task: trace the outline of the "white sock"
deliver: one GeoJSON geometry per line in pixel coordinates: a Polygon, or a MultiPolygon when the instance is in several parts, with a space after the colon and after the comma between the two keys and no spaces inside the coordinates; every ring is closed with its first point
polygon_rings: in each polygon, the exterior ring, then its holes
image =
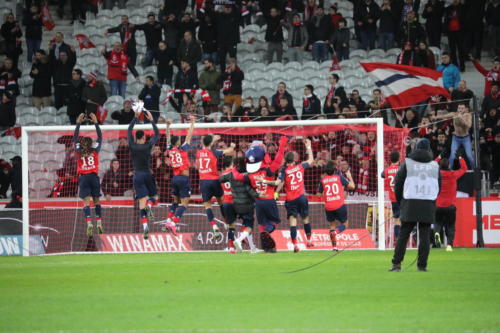
{"type": "Polygon", "coordinates": [[[240,235],[237,240],[240,242],[244,240],[245,238],[249,237],[249,233],[247,231],[243,231],[240,235]]]}
{"type": "Polygon", "coordinates": [[[145,231],[146,230],[148,229],[148,224],[147,223],[143,223],[143,227],[145,231]]]}
{"type": "Polygon", "coordinates": [[[255,248],[255,245],[253,241],[253,235],[251,234],[249,234],[247,238],[249,243],[250,248],[253,248],[251,249],[255,248]]]}

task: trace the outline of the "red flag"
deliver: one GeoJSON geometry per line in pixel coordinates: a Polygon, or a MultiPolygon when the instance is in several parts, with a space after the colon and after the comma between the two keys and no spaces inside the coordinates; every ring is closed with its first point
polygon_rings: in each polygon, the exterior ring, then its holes
{"type": "Polygon", "coordinates": [[[79,44],[79,46],[81,50],[86,49],[94,48],[96,47],[86,35],[82,34],[78,34],[74,36],[77,40],[79,44]]]}
{"type": "Polygon", "coordinates": [[[100,124],[103,124],[107,117],[108,111],[105,107],[101,106],[98,106],[97,110],[97,114],[96,115],[97,119],[100,124]]]}
{"type": "Polygon", "coordinates": [[[332,71],[337,70],[341,70],[341,68],[340,64],[336,55],[333,55],[332,60],[332,64],[329,71],[331,72],[332,71]]]}
{"type": "Polygon", "coordinates": [[[45,27],[46,29],[50,31],[54,29],[55,25],[55,23],[51,16],[50,12],[49,11],[48,5],[46,2],[45,4],[42,8],[41,13],[42,23],[45,27]]]}
{"type": "Polygon", "coordinates": [[[426,68],[385,63],[360,63],[366,72],[375,80],[375,84],[381,91],[393,108],[405,108],[427,100],[436,95],[442,95],[449,97],[449,93],[443,86],[442,73],[438,71],[426,68]]]}

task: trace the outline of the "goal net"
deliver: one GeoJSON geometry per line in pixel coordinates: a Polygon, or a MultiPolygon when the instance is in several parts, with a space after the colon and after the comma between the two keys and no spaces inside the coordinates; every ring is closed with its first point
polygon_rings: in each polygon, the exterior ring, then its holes
{"type": "MultiPolygon", "coordinates": [[[[191,203],[179,224],[176,236],[161,230],[172,202],[171,187],[172,170],[166,155],[165,124],[158,124],[161,136],[151,155],[151,166],[158,190],[157,205],[153,206],[154,218],[149,218],[150,238],[143,240],[138,205],[134,198],[132,179],[133,172],[127,140],[127,125],[102,125],[103,141],[99,157],[99,173],[102,193],[101,200],[104,233],[87,236],[87,226],[82,210],[82,202],[78,195],[77,161],[73,143],[74,126],[23,127],[23,179],[23,239],[24,255],[85,252],[164,252],[222,250],[227,249],[227,235],[216,241],[201,202],[198,174],[195,161],[196,152],[201,148],[202,136],[215,133],[222,137],[215,148],[224,148],[235,142],[237,156],[242,156],[254,141],[261,141],[272,159],[277,154],[279,138],[286,135],[289,139],[286,150],[295,152],[299,162],[307,159],[303,138],[310,138],[315,162],[304,174],[305,191],[310,203],[309,215],[312,224],[314,249],[331,249],[323,202],[316,192],[327,160],[334,160],[339,173],[349,169],[356,185],[356,190],[345,192],[349,223],[346,230],[337,237],[338,248],[362,249],[371,248],[383,249],[393,246],[392,219],[391,206],[380,175],[389,162],[389,156],[392,151],[399,151],[403,159],[406,152],[407,130],[384,126],[381,119],[340,119],[334,120],[222,123],[197,123],[189,152],[192,194],[191,203]]],[[[285,195],[280,193],[278,204],[281,221],[273,235],[276,241],[278,251],[292,248],[284,203],[285,195]]],[[[186,136],[188,124],[173,124],[171,130],[174,135],[186,136]]],[[[81,126],[80,135],[96,138],[95,126],[81,126]]],[[[225,222],[214,200],[215,218],[221,229],[225,230],[225,222]]],[[[297,240],[300,247],[305,248],[305,236],[299,219],[297,240]]],[[[148,137],[153,134],[151,124],[137,124],[133,130],[143,129],[148,137]]],[[[253,232],[259,231],[255,220],[253,232]]],[[[219,170],[222,170],[222,159],[219,159],[219,170]]],[[[258,237],[253,237],[259,247],[258,237]]],[[[237,221],[237,235],[240,228],[237,221]]]]}

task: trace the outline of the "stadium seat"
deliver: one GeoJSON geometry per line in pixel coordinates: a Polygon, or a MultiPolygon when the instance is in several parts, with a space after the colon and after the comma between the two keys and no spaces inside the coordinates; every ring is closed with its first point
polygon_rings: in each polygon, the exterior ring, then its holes
{"type": "Polygon", "coordinates": [[[174,111],[169,111],[165,113],[165,117],[168,119],[170,119],[175,123],[180,123],[181,119],[181,115],[178,112],[174,111]]]}
{"type": "Polygon", "coordinates": [[[18,105],[16,108],[20,116],[27,117],[31,117],[29,116],[35,117],[39,115],[40,114],[40,110],[39,110],[35,107],[32,106],[22,107],[18,105]]]}
{"type": "Polygon", "coordinates": [[[57,110],[56,115],[59,117],[66,117],[67,115],[67,106],[64,106],[58,109],[57,110]]]}
{"type": "Polygon", "coordinates": [[[0,147],[2,147],[2,149],[6,149],[6,147],[9,147],[17,144],[17,141],[15,137],[13,136],[7,136],[3,137],[0,137],[0,147]]]}
{"type": "Polygon", "coordinates": [[[30,87],[20,87],[20,91],[21,95],[25,96],[26,97],[31,97],[32,95],[32,86],[28,86],[30,87]]]}
{"type": "Polygon", "coordinates": [[[262,73],[262,76],[269,80],[270,81],[279,81],[284,79],[284,74],[282,70],[280,70],[272,68],[268,68],[266,72],[262,73]]]}
{"type": "Polygon", "coordinates": [[[50,107],[46,107],[42,108],[41,112],[44,113],[48,113],[54,116],[57,114],[57,109],[55,107],[49,106],[50,107]]]}
{"type": "Polygon", "coordinates": [[[328,74],[337,74],[339,76],[340,80],[343,80],[345,76],[344,71],[340,70],[335,70],[337,71],[333,71],[328,74]]]}
{"type": "Polygon", "coordinates": [[[249,88],[244,91],[245,96],[249,96],[254,98],[254,99],[259,97],[258,94],[258,90],[255,88],[249,88]]]}
{"type": "Polygon", "coordinates": [[[401,49],[397,48],[392,48],[388,50],[387,49],[386,56],[386,57],[391,56],[397,56],[401,53],[401,49]]]}
{"type": "Polygon", "coordinates": [[[114,17],[115,15],[112,10],[106,9],[100,9],[98,13],[98,18],[106,18],[110,19],[114,17]]]}
{"type": "Polygon", "coordinates": [[[302,68],[304,70],[310,70],[315,71],[319,70],[319,64],[315,61],[308,61],[303,63],[302,68]]]}
{"type": "Polygon", "coordinates": [[[32,176],[35,178],[41,178],[36,176],[43,173],[42,168],[42,162],[41,162],[37,160],[30,160],[29,167],[30,173],[30,177],[32,176]]]}
{"type": "Polygon", "coordinates": [[[245,80],[242,82],[242,86],[244,93],[246,89],[255,89],[256,87],[256,83],[253,82],[249,80],[245,80]]]}
{"type": "Polygon", "coordinates": [[[349,87],[349,90],[352,90],[354,86],[356,86],[358,84],[359,80],[358,78],[354,76],[349,76],[351,77],[348,77],[343,81],[344,85],[346,88],[349,87]]]}
{"type": "Polygon", "coordinates": [[[122,96],[117,95],[115,96],[111,96],[107,99],[106,103],[114,103],[118,104],[123,105],[124,100],[122,96]]]}
{"type": "Polygon", "coordinates": [[[385,51],[382,49],[373,49],[375,50],[370,50],[368,53],[368,57],[375,57],[384,58],[385,56],[385,51]]]}
{"type": "Polygon", "coordinates": [[[282,73],[284,69],[284,65],[280,62],[272,62],[267,66],[267,70],[276,70],[282,73]]]}
{"type": "Polygon", "coordinates": [[[253,43],[255,52],[265,52],[267,49],[267,44],[265,42],[261,41],[256,41],[253,43]]]}
{"type": "Polygon", "coordinates": [[[40,125],[56,125],[56,123],[54,119],[57,116],[44,113],[39,115],[39,121],[40,125]]]}
{"type": "Polygon", "coordinates": [[[43,163],[43,169],[45,169],[50,172],[52,172],[61,167],[63,162],[64,161],[57,161],[54,159],[50,159],[48,160],[44,160],[43,163]]]}
{"type": "Polygon", "coordinates": [[[262,30],[261,29],[258,25],[254,24],[250,24],[246,26],[245,26],[243,30],[243,31],[247,32],[251,32],[258,33],[262,30]]]}
{"type": "Polygon", "coordinates": [[[248,58],[241,61],[239,61],[239,65],[241,69],[245,72],[246,72],[246,69],[250,67],[253,63],[254,64],[258,62],[252,57],[250,58],[248,58]]]}
{"type": "Polygon", "coordinates": [[[21,87],[28,87],[32,85],[33,83],[33,78],[32,78],[28,75],[22,75],[18,80],[18,86],[21,87]]]}
{"type": "Polygon", "coordinates": [[[321,100],[325,98],[327,94],[328,90],[327,88],[323,86],[316,87],[314,92],[320,99],[321,100]]]}
{"type": "Polygon", "coordinates": [[[323,72],[324,71],[329,71],[330,68],[332,64],[332,61],[328,60],[323,62],[319,65],[319,70],[323,72]]]}
{"type": "Polygon", "coordinates": [[[116,102],[111,102],[107,101],[104,105],[104,106],[109,112],[118,111],[116,110],[121,110],[123,106],[123,104],[115,103],[116,102]]]}
{"type": "MultiPolygon", "coordinates": [[[[149,66],[144,69],[144,76],[151,75],[155,77],[156,77],[157,73],[157,66],[149,66]]],[[[202,67],[201,65],[200,67],[202,67]]]]}
{"type": "Polygon", "coordinates": [[[268,87],[265,87],[260,89],[258,94],[260,98],[260,96],[264,96],[270,99],[271,97],[275,92],[276,91],[272,88],[268,87]]]}
{"type": "Polygon", "coordinates": [[[18,119],[17,124],[21,126],[35,126],[39,125],[39,122],[37,117],[33,115],[28,115],[30,116],[20,116],[18,119]]]}
{"type": "Polygon", "coordinates": [[[33,189],[38,192],[41,192],[40,195],[44,195],[41,193],[45,193],[45,196],[49,195],[51,189],[55,182],[49,179],[45,178],[39,178],[37,182],[34,184],[33,185],[33,189]]]}
{"type": "Polygon", "coordinates": [[[367,57],[367,53],[366,51],[361,49],[357,49],[350,52],[350,58],[356,58],[360,60],[365,60],[367,57]]]}

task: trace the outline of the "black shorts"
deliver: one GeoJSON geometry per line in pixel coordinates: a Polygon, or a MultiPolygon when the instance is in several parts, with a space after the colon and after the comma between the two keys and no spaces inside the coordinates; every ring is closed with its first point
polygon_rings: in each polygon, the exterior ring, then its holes
{"type": "Polygon", "coordinates": [[[266,200],[255,200],[256,213],[257,221],[259,225],[266,225],[270,223],[281,223],[278,208],[275,200],[271,199],[266,200]]]}
{"type": "Polygon", "coordinates": [[[327,222],[333,222],[337,220],[341,222],[341,223],[345,223],[347,220],[347,209],[346,205],[342,206],[336,210],[331,211],[329,210],[325,210],[327,222]]]}
{"type": "Polygon", "coordinates": [[[101,197],[100,182],[99,176],[95,173],[91,173],[89,174],[84,174],[80,175],[79,180],[79,195],[82,199],[89,196],[94,197],[101,197]]]}
{"type": "Polygon", "coordinates": [[[188,176],[180,175],[176,175],[178,176],[173,176],[172,181],[172,195],[177,197],[180,198],[189,198],[191,195],[191,188],[190,181],[188,176]]]}
{"type": "Polygon", "coordinates": [[[223,192],[221,184],[218,180],[200,180],[200,190],[202,197],[202,201],[205,202],[209,201],[214,197],[218,198],[223,196],[223,192]]]}
{"type": "Polygon", "coordinates": [[[250,228],[253,228],[254,222],[254,216],[253,212],[252,212],[245,214],[238,214],[235,209],[233,204],[231,203],[224,203],[222,209],[223,209],[226,221],[227,224],[231,224],[234,223],[239,217],[243,222],[243,226],[250,228]]]}
{"type": "Polygon", "coordinates": [[[296,217],[299,215],[303,218],[304,218],[308,217],[309,213],[309,208],[307,196],[303,195],[291,201],[285,201],[285,207],[287,214],[287,219],[291,216],[296,217]]]}
{"type": "Polygon", "coordinates": [[[400,208],[399,203],[395,202],[393,202],[391,203],[393,216],[395,218],[399,218],[400,216],[400,208]]]}
{"type": "Polygon", "coordinates": [[[135,194],[135,198],[138,199],[146,197],[152,197],[157,194],[157,190],[156,183],[154,179],[152,174],[149,172],[138,171],[140,172],[135,172],[133,179],[133,183],[135,194]]]}

